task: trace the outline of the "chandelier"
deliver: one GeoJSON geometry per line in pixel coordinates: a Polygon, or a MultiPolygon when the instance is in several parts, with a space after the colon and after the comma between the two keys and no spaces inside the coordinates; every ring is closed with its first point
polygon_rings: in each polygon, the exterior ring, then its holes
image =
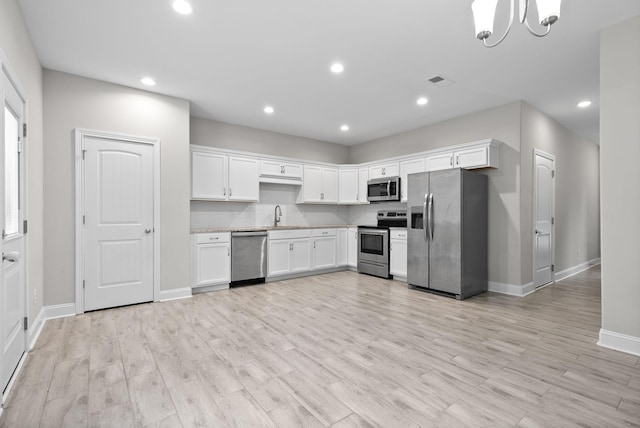
{"type": "MultiPolygon", "coordinates": [[[[474,0],[472,4],[472,8],[475,24],[476,35],[478,39],[482,40],[485,46],[490,48],[498,45],[505,39],[512,26],[514,18],[515,0],[510,0],[510,16],[508,26],[505,32],[499,40],[492,44],[488,44],[487,40],[493,32],[494,19],[498,0],[474,0]]],[[[520,23],[524,24],[531,34],[537,37],[545,37],[550,31],[551,25],[559,19],[561,0],[536,0],[540,25],[547,28],[544,32],[540,33],[536,32],[530,25],[527,18],[530,4],[530,0],[519,0],[519,15],[520,23]]]]}

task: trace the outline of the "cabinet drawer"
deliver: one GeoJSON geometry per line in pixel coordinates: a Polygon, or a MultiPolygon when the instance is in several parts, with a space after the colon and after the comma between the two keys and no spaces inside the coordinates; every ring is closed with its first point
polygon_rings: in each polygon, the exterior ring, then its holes
{"type": "Polygon", "coordinates": [[[272,230],[268,231],[268,239],[271,240],[288,239],[307,238],[311,237],[311,229],[292,229],[290,230],[278,230],[276,231],[272,230]]]}
{"type": "Polygon", "coordinates": [[[337,229],[314,229],[312,235],[313,237],[332,236],[336,236],[337,234],[337,229]]]}
{"type": "Polygon", "coordinates": [[[390,239],[394,239],[405,240],[407,239],[407,233],[406,229],[391,229],[390,232],[390,239]]]}
{"type": "Polygon", "coordinates": [[[196,244],[209,243],[219,243],[230,242],[230,233],[226,232],[221,233],[200,233],[195,235],[196,239],[195,240],[196,244]]]}

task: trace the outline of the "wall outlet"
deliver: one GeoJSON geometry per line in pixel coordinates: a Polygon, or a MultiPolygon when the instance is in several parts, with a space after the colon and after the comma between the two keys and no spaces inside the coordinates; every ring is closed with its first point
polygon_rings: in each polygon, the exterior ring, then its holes
{"type": "Polygon", "coordinates": [[[37,305],[38,301],[38,294],[37,289],[33,289],[33,304],[36,305],[37,305]]]}

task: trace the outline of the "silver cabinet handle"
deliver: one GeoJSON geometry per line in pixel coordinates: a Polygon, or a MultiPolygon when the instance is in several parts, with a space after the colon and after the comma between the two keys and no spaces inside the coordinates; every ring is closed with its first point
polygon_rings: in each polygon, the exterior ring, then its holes
{"type": "Polygon", "coordinates": [[[453,156],[454,155],[450,156],[450,166],[453,166],[453,156]]]}
{"type": "Polygon", "coordinates": [[[230,256],[230,250],[228,246],[227,249],[227,256],[230,256]]]}
{"type": "Polygon", "coordinates": [[[423,225],[422,223],[424,234],[424,238],[426,242],[428,240],[427,227],[427,215],[428,193],[425,193],[424,197],[422,219],[423,225]]]}
{"type": "Polygon", "coordinates": [[[226,188],[223,188],[223,195],[226,196],[226,188]]]}
{"type": "Polygon", "coordinates": [[[8,253],[2,253],[3,262],[4,261],[12,262],[17,262],[19,259],[19,253],[17,252],[10,252],[8,253]]]}
{"type": "Polygon", "coordinates": [[[229,196],[232,196],[232,190],[233,189],[229,188],[229,196]]]}
{"type": "Polygon", "coordinates": [[[316,246],[316,241],[314,241],[314,247],[313,247],[315,250],[316,246]]]}
{"type": "Polygon", "coordinates": [[[146,228],[145,230],[145,234],[147,234],[151,233],[151,229],[150,228],[146,228]]]}
{"type": "Polygon", "coordinates": [[[210,237],[209,239],[210,241],[217,240],[220,238],[218,237],[210,237]]]}
{"type": "Polygon", "coordinates": [[[459,166],[459,155],[456,155],[456,165],[459,166]]]}
{"type": "Polygon", "coordinates": [[[434,225],[433,204],[433,193],[429,193],[428,204],[428,220],[429,232],[430,240],[433,241],[434,235],[434,225]]]}

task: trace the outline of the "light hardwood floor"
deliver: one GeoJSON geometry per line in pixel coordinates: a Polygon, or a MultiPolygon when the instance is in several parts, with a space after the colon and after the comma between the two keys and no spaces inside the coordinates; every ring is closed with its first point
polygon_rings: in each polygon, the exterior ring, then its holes
{"type": "Polygon", "coordinates": [[[190,299],[125,307],[48,321],[10,396],[0,426],[5,427],[182,427],[323,427],[447,427],[473,426],[504,427],[640,426],[640,361],[637,357],[596,346],[600,322],[600,271],[597,267],[523,298],[486,293],[462,302],[406,288],[406,284],[348,272],[337,273],[197,295],[190,299]]]}

